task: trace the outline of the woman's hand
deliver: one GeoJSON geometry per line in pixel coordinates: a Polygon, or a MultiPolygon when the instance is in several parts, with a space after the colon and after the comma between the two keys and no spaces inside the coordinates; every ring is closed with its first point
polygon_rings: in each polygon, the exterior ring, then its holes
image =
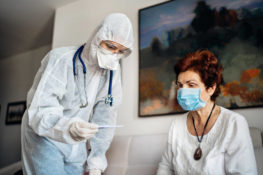
{"type": "Polygon", "coordinates": [[[80,141],[89,139],[93,136],[98,132],[98,125],[86,122],[77,121],[77,122],[72,123],[69,128],[69,132],[72,139],[76,141],[80,141]]]}

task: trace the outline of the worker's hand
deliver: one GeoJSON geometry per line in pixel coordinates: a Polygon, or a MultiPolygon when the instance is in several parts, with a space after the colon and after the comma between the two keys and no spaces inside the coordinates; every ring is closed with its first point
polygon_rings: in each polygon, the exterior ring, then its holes
{"type": "Polygon", "coordinates": [[[101,175],[101,170],[95,169],[93,169],[89,171],[89,175],[101,175]]]}
{"type": "Polygon", "coordinates": [[[98,125],[82,121],[79,121],[72,123],[69,128],[69,132],[72,139],[76,141],[80,141],[89,139],[93,136],[98,132],[98,125]]]}

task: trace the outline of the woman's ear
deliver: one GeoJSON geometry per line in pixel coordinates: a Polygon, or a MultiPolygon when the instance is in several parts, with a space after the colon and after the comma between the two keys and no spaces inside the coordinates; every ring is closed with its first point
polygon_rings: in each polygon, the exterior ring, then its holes
{"type": "Polygon", "coordinates": [[[213,86],[208,88],[207,91],[210,96],[212,96],[214,93],[216,89],[216,82],[213,86]]]}

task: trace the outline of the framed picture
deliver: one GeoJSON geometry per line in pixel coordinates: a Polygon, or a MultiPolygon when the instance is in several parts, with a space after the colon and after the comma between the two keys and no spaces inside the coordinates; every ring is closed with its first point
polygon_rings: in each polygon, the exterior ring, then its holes
{"type": "Polygon", "coordinates": [[[223,76],[224,78],[224,83],[221,87],[221,94],[217,99],[216,103],[221,106],[232,109],[239,108],[258,107],[263,106],[263,4],[263,0],[252,0],[248,1],[238,0],[226,0],[222,1],[212,0],[177,0],[166,2],[139,10],[139,116],[144,117],[158,115],[163,115],[180,113],[184,112],[178,104],[176,99],[174,66],[178,60],[188,53],[193,52],[199,49],[208,49],[214,53],[224,68],[223,76]]]}
{"type": "Polygon", "coordinates": [[[26,102],[24,101],[20,101],[22,102],[18,102],[8,103],[6,115],[6,123],[7,125],[12,124],[20,124],[22,120],[23,115],[26,109],[26,102]]]}

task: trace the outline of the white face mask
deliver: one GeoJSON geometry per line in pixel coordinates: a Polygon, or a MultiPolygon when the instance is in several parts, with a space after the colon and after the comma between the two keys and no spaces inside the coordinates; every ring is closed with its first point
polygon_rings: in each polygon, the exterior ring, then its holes
{"type": "Polygon", "coordinates": [[[101,68],[112,70],[117,70],[119,63],[119,59],[121,59],[122,55],[123,54],[119,54],[113,53],[105,49],[100,46],[99,45],[97,52],[98,63],[101,68]]]}

